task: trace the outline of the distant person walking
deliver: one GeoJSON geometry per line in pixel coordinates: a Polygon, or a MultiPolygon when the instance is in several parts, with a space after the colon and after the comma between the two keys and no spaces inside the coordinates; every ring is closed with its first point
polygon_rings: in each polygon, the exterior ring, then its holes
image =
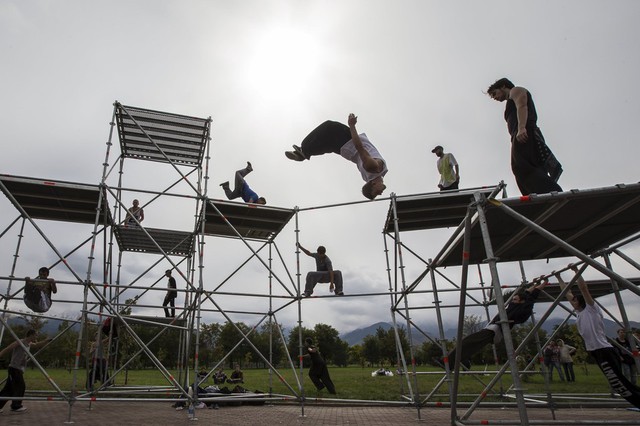
{"type": "Polygon", "coordinates": [[[459,182],[460,178],[459,173],[459,166],[453,154],[449,153],[445,153],[442,146],[438,144],[431,152],[435,154],[438,158],[437,163],[437,168],[441,177],[438,186],[441,191],[459,189],[459,182]]]}
{"type": "Polygon", "coordinates": [[[330,283],[329,291],[335,291],[335,295],[343,296],[343,281],[341,271],[333,269],[332,262],[326,254],[326,248],[323,246],[319,246],[316,253],[313,253],[303,247],[298,242],[297,246],[308,256],[313,257],[316,261],[316,271],[311,271],[307,273],[306,279],[305,290],[303,294],[306,297],[311,296],[317,283],[330,283]]]}
{"type": "Polygon", "coordinates": [[[238,198],[242,198],[244,202],[265,205],[267,200],[263,197],[259,197],[257,193],[253,191],[245,181],[245,176],[252,172],[253,168],[251,163],[247,161],[247,166],[243,169],[237,170],[235,174],[234,188],[233,192],[230,188],[229,181],[224,182],[220,185],[223,189],[228,199],[231,200],[238,198]]]}
{"type": "Polygon", "coordinates": [[[537,125],[537,112],[530,92],[522,87],[516,87],[507,77],[498,80],[488,88],[487,93],[491,98],[499,102],[507,101],[504,115],[511,138],[511,168],[522,195],[549,193],[553,191],[563,191],[557,183],[559,177],[562,172],[562,167],[547,145],[541,132],[537,125]]]}
{"type": "Polygon", "coordinates": [[[165,317],[171,318],[175,318],[175,299],[177,298],[176,283],[175,279],[171,275],[172,270],[166,270],[165,275],[168,279],[168,290],[165,296],[163,303],[163,308],[165,313],[165,317]],[[171,307],[171,312],[167,309],[167,305],[171,307]]]}
{"type": "MultiPolygon", "coordinates": [[[[25,393],[26,387],[24,379],[24,373],[29,357],[30,348],[36,349],[48,343],[52,339],[47,339],[40,342],[35,342],[37,334],[33,328],[27,331],[25,338],[19,341],[15,341],[0,352],[0,358],[11,350],[11,358],[8,369],[8,377],[3,389],[0,392],[0,397],[12,397],[11,412],[23,412],[27,410],[22,404],[22,398],[25,393]]],[[[9,400],[0,400],[0,413],[8,401],[9,400]]]]}
{"type": "Polygon", "coordinates": [[[302,142],[300,146],[293,145],[294,150],[285,152],[286,157],[295,161],[310,160],[312,156],[334,153],[340,155],[347,160],[355,163],[363,179],[366,183],[362,188],[362,193],[366,198],[373,200],[385,190],[384,177],[388,171],[386,163],[377,149],[364,133],[358,134],[356,128],[357,118],[352,112],[348,118],[348,127],[341,123],[333,121],[326,121],[314,129],[302,142]]]}
{"type": "MultiPolygon", "coordinates": [[[[614,392],[618,394],[636,407],[640,409],[640,388],[629,381],[622,372],[619,354],[608,341],[604,329],[604,321],[602,312],[589,292],[588,286],[581,275],[576,278],[580,294],[574,296],[570,289],[566,294],[567,299],[575,310],[577,318],[576,322],[578,330],[584,341],[586,349],[591,356],[595,359],[599,367],[605,376],[614,392]]],[[[554,274],[558,280],[560,286],[563,290],[567,285],[559,272],[554,274]]],[[[576,274],[580,273],[576,265],[568,265],[576,274]]]]}
{"type": "Polygon", "coordinates": [[[336,394],[335,387],[330,377],[326,363],[323,357],[316,346],[315,347],[311,338],[307,337],[305,340],[307,354],[303,356],[310,358],[311,364],[308,374],[315,387],[319,391],[326,387],[327,391],[331,394],[336,394]]]}

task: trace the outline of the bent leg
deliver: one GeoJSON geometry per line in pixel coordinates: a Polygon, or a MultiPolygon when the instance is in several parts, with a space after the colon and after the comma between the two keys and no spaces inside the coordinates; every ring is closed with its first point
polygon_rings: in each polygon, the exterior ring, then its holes
{"type": "Polygon", "coordinates": [[[334,276],[335,292],[338,293],[343,292],[343,281],[342,274],[340,270],[334,270],[334,276]]]}
{"type": "Polygon", "coordinates": [[[301,147],[304,156],[308,159],[312,156],[322,155],[328,153],[333,153],[340,154],[340,148],[351,139],[350,129],[345,125],[338,122],[328,120],[321,124],[308,134],[302,142],[301,147]]]}
{"type": "MultiPolygon", "coordinates": [[[[483,329],[464,337],[461,343],[461,354],[460,358],[463,362],[470,359],[475,354],[483,349],[488,344],[493,342],[495,335],[494,331],[487,329],[483,329]]],[[[455,365],[456,359],[456,350],[455,348],[448,354],[450,365],[455,365]]]]}

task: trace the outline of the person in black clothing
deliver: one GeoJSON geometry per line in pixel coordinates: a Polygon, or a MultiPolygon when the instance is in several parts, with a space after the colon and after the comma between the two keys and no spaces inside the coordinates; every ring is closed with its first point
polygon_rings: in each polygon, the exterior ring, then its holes
{"type": "MultiPolygon", "coordinates": [[[[548,283],[547,279],[541,277],[539,283],[535,283],[527,289],[516,292],[511,299],[506,308],[507,317],[509,321],[509,327],[526,322],[531,316],[535,302],[538,297],[540,292],[548,283]]],[[[502,331],[500,323],[499,325],[500,318],[498,313],[484,329],[464,337],[461,343],[461,361],[468,369],[470,365],[470,358],[476,353],[482,350],[485,345],[492,343],[499,343],[502,339],[502,331]]],[[[452,365],[455,365],[456,359],[456,350],[455,348],[449,353],[448,358],[452,365]]]]}
{"type": "Polygon", "coordinates": [[[167,270],[164,276],[168,277],[168,287],[169,289],[166,294],[163,302],[163,306],[166,318],[175,318],[175,300],[177,296],[176,285],[176,281],[171,275],[171,270],[167,270]],[[171,313],[167,308],[168,304],[171,308],[171,313]]]}
{"type": "Polygon", "coordinates": [[[637,370],[635,361],[633,355],[636,344],[632,345],[627,337],[627,333],[625,329],[621,328],[617,330],[617,336],[615,340],[624,350],[617,346],[615,348],[620,357],[621,367],[623,374],[629,381],[635,385],[637,381],[637,370]]]}
{"type": "Polygon", "coordinates": [[[324,359],[318,350],[318,348],[313,345],[313,340],[310,338],[306,338],[305,341],[307,349],[307,353],[304,357],[310,357],[311,365],[308,373],[311,380],[317,389],[319,391],[326,387],[330,394],[336,394],[335,387],[331,379],[324,359]]]}
{"type": "Polygon", "coordinates": [[[547,145],[541,132],[537,125],[537,114],[530,92],[522,87],[516,87],[507,77],[498,80],[488,88],[487,93],[492,99],[500,102],[507,101],[504,115],[511,138],[511,168],[522,195],[549,193],[553,191],[563,191],[557,183],[559,177],[562,172],[562,167],[547,145]]]}

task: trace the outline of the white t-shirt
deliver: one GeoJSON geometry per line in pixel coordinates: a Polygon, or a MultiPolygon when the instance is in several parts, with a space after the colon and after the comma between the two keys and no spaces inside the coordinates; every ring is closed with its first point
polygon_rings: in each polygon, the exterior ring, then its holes
{"type": "Polygon", "coordinates": [[[368,139],[365,133],[359,135],[361,141],[364,149],[367,151],[372,158],[382,160],[383,164],[383,171],[376,173],[367,172],[364,168],[362,160],[356,149],[355,145],[352,140],[349,141],[342,146],[339,154],[344,158],[356,164],[357,167],[360,172],[362,177],[365,182],[369,182],[380,176],[384,176],[388,170],[385,162],[381,155],[372,143],[368,139]]]}
{"type": "Polygon", "coordinates": [[[576,311],[577,319],[577,327],[580,334],[583,337],[587,351],[591,351],[603,348],[612,347],[612,345],[607,341],[604,329],[603,316],[601,311],[597,305],[592,305],[586,304],[586,307],[581,311],[576,311]]]}

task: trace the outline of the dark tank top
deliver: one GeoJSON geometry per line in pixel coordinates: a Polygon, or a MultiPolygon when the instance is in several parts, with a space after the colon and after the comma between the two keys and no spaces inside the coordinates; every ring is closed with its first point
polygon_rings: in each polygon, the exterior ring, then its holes
{"type": "MultiPolygon", "coordinates": [[[[514,100],[508,98],[506,105],[504,117],[507,123],[509,133],[513,138],[517,134],[518,126],[517,109],[514,100]]],[[[534,103],[533,102],[532,97],[529,91],[527,91],[527,102],[528,114],[526,126],[527,129],[535,129],[537,126],[537,115],[534,103]]]]}

